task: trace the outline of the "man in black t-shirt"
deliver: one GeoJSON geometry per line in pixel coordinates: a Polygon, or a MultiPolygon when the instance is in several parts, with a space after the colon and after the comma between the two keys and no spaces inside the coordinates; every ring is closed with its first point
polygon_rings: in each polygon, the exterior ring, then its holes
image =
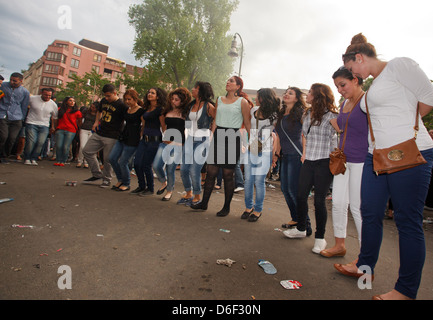
{"type": "Polygon", "coordinates": [[[113,147],[118,140],[119,136],[122,131],[124,122],[124,116],[128,108],[118,96],[115,87],[111,84],[106,84],[102,90],[104,97],[99,104],[95,122],[92,129],[94,133],[89,139],[83,150],[83,154],[87,162],[92,173],[92,177],[83,181],[84,184],[93,184],[102,180],[100,187],[106,188],[110,187],[113,171],[109,160],[109,156],[113,147]],[[97,153],[103,150],[103,170],[101,171],[97,157],[97,153]]]}

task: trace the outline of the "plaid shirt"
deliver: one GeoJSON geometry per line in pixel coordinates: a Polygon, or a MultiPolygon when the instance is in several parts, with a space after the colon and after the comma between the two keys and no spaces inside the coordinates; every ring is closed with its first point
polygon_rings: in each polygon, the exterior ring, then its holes
{"type": "Polygon", "coordinates": [[[303,134],[306,139],[306,160],[312,161],[329,158],[329,154],[336,146],[336,133],[335,129],[331,126],[330,120],[338,117],[338,114],[330,112],[325,113],[323,117],[320,125],[311,125],[311,112],[308,112],[303,119],[303,125],[302,130],[303,134]]]}

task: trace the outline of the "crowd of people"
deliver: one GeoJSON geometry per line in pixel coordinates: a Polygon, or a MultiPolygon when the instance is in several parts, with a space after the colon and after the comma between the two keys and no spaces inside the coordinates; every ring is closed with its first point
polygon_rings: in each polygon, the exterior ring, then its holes
{"type": "Polygon", "coordinates": [[[329,258],[344,256],[346,252],[345,242],[349,207],[357,230],[360,252],[358,258],[350,264],[333,266],[343,274],[359,278],[365,275],[363,267],[368,265],[372,281],[382,239],[383,220],[388,201],[392,200],[393,216],[400,235],[400,273],[393,290],[373,298],[378,299],[415,299],[420,284],[425,255],[425,243],[422,225],[424,207],[431,179],[433,160],[433,141],[421,120],[415,141],[427,163],[391,174],[377,174],[372,166],[374,149],[387,148],[413,137],[415,119],[429,113],[433,107],[433,86],[416,62],[408,58],[396,58],[388,62],[379,60],[374,46],[361,34],[355,36],[343,56],[344,65],[331,76],[344,101],[338,108],[329,85],[314,83],[306,96],[298,87],[289,87],[280,100],[272,89],[262,88],[258,92],[254,103],[243,90],[243,80],[237,76],[230,77],[226,84],[226,95],[215,98],[211,83],[198,81],[191,91],[186,88],[177,88],[168,93],[160,87],[150,88],[142,100],[134,89],[127,90],[121,99],[113,85],[107,84],[102,88],[103,99],[92,104],[85,112],[77,107],[73,97],[66,97],[58,108],[49,89],[43,89],[40,96],[31,96],[22,85],[22,75],[15,73],[0,88],[3,93],[0,103],[0,149],[4,160],[8,157],[25,123],[24,165],[36,165],[49,134],[55,138],[55,166],[65,166],[73,139],[78,135],[79,142],[77,167],[89,167],[92,176],[82,182],[144,197],[154,194],[163,195],[162,201],[170,201],[175,187],[175,172],[178,167],[185,194],[176,203],[205,211],[219,177],[224,181],[224,202],[216,215],[223,218],[231,212],[230,206],[236,187],[236,173],[243,166],[245,210],[239,218],[256,223],[265,212],[266,176],[278,165],[280,169],[281,190],[290,213],[290,221],[283,223],[284,235],[289,238],[304,238],[314,233],[308,212],[315,212],[315,227],[313,252],[329,258]],[[330,170],[330,152],[343,145],[347,161],[345,173],[333,175],[330,170]],[[327,248],[325,233],[328,214],[325,199],[332,188],[332,216],[335,244],[327,248]],[[371,76],[374,80],[366,96],[362,88],[363,80],[371,76]],[[136,172],[138,187],[131,191],[131,168],[136,172]],[[374,130],[376,141],[372,143],[366,111],[371,118],[370,130],[374,130]],[[309,211],[308,199],[313,189],[314,210],[309,211]],[[154,173],[160,183],[159,189],[154,187],[154,173]]]}

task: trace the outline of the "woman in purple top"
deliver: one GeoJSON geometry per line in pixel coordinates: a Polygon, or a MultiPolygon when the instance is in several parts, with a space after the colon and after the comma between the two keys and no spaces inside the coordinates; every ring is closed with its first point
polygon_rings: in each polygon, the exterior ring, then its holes
{"type": "Polygon", "coordinates": [[[361,228],[362,222],[360,209],[361,201],[361,181],[364,163],[368,150],[368,124],[366,115],[360,108],[360,101],[364,94],[362,87],[363,80],[353,76],[346,68],[342,67],[333,74],[334,82],[339,92],[345,99],[340,108],[340,112],[339,117],[330,121],[340,134],[340,139],[339,148],[341,148],[343,143],[346,125],[347,122],[347,132],[344,150],[347,160],[347,165],[345,174],[336,175],[333,182],[332,205],[332,213],[335,241],[335,245],[331,248],[321,251],[321,255],[327,257],[343,256],[346,254],[345,241],[349,206],[354,220],[358,235],[358,239],[361,244],[361,228]]]}

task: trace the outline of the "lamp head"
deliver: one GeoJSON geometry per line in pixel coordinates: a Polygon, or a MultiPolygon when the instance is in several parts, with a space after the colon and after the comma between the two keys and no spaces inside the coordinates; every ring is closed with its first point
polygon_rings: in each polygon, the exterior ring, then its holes
{"type": "Polygon", "coordinates": [[[229,52],[228,53],[229,56],[233,58],[235,58],[239,56],[238,49],[237,50],[237,45],[236,36],[235,36],[232,42],[231,48],[229,52]]]}

